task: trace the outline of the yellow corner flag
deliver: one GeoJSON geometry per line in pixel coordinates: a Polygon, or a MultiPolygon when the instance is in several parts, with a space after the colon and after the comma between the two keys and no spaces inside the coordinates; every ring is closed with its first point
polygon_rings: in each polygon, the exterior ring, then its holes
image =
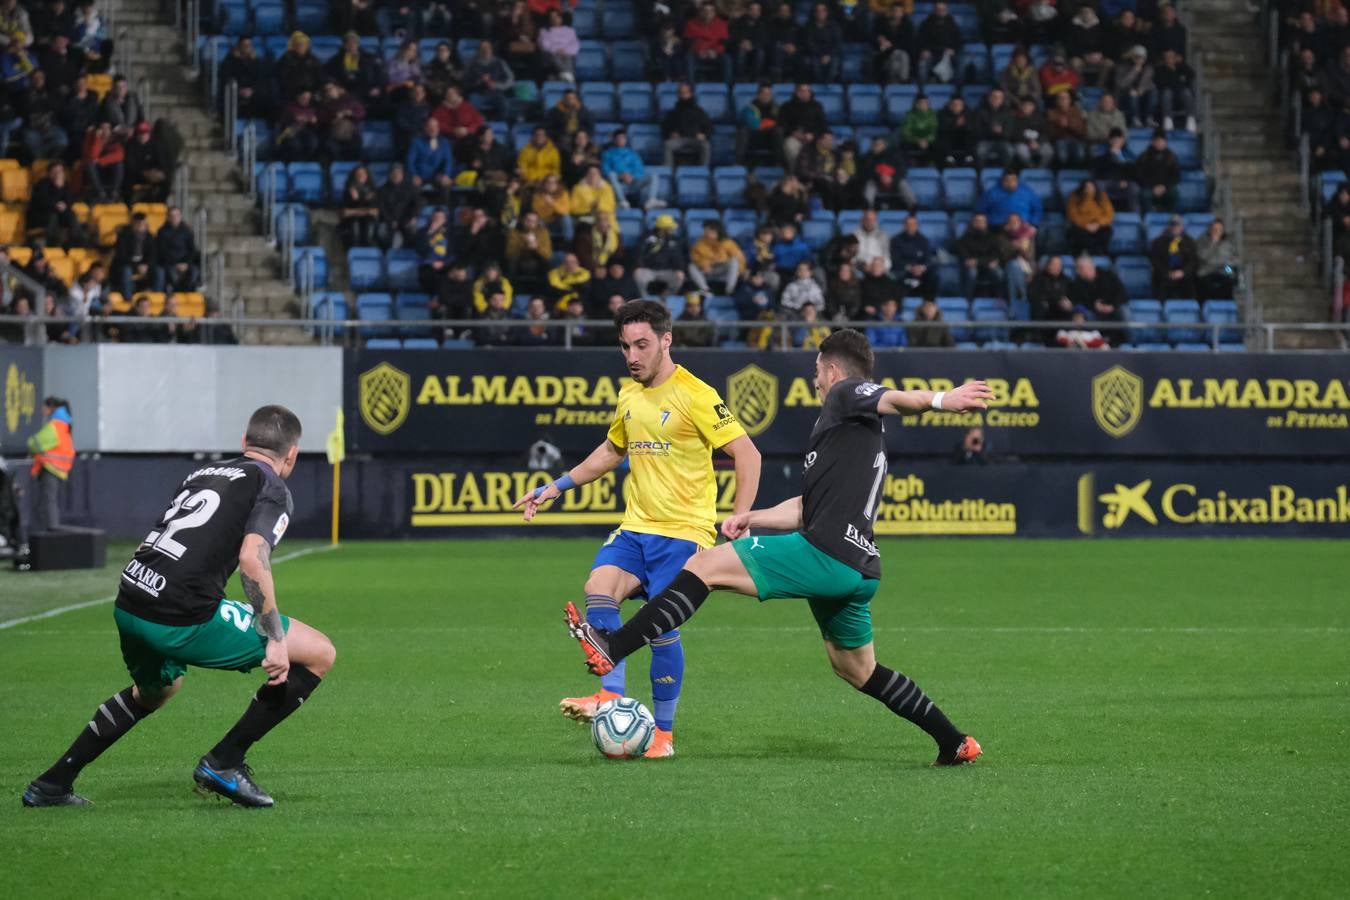
{"type": "Polygon", "coordinates": [[[327,459],[333,468],[331,531],[331,544],[336,545],[339,539],[340,483],[340,466],[345,456],[344,413],[342,409],[337,408],[335,428],[328,436],[326,442],[327,459]]]}

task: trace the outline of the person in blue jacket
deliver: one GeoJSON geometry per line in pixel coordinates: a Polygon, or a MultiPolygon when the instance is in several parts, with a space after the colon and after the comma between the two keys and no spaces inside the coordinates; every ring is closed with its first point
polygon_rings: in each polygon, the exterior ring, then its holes
{"type": "Polygon", "coordinates": [[[999,183],[990,187],[979,199],[975,211],[985,214],[991,227],[996,228],[1001,227],[1011,213],[1018,213],[1023,220],[1034,226],[1040,226],[1043,211],[1040,197],[1029,187],[1021,182],[1015,169],[1005,169],[999,183]]]}
{"type": "Polygon", "coordinates": [[[622,208],[630,208],[632,198],[636,196],[643,207],[650,208],[655,205],[655,182],[651,175],[647,173],[640,155],[629,146],[626,129],[620,128],[613,133],[611,145],[601,155],[601,171],[611,184],[622,208]]]}
{"type": "Polygon", "coordinates": [[[452,184],[454,163],[451,139],[441,136],[438,121],[429,117],[424,124],[422,133],[411,142],[406,159],[406,169],[414,187],[425,193],[439,192],[448,196],[452,184]]]}

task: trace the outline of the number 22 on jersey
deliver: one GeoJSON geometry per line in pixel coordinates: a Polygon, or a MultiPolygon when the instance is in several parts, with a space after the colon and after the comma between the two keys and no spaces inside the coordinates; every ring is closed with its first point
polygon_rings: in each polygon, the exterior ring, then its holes
{"type": "Polygon", "coordinates": [[[194,492],[185,489],[176,496],[161,520],[160,529],[149,533],[143,543],[175,560],[180,560],[189,549],[174,536],[184,531],[200,527],[209,521],[221,504],[221,496],[215,490],[206,489],[194,492]]]}

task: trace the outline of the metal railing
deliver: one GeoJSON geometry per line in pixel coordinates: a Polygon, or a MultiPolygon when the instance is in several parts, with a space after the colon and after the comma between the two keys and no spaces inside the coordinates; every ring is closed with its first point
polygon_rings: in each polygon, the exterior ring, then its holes
{"type": "Polygon", "coordinates": [[[225,145],[231,158],[237,161],[239,157],[238,110],[239,95],[237,82],[232,79],[226,85],[222,105],[222,121],[225,145]]]}
{"type": "Polygon", "coordinates": [[[199,0],[186,0],[185,20],[183,26],[187,57],[193,70],[200,70],[200,51],[198,46],[200,34],[200,5],[199,0]]]}
{"type": "Polygon", "coordinates": [[[1345,260],[1341,257],[1336,257],[1333,268],[1331,311],[1331,318],[1334,323],[1345,322],[1344,294],[1345,280],[1345,260]]]}

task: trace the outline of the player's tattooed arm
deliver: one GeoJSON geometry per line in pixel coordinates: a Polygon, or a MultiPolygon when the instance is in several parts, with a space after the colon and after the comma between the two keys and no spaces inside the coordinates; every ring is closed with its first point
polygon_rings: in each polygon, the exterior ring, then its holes
{"type": "Polygon", "coordinates": [[[284,641],[285,633],[276,604],[270,557],[271,548],[267,541],[258,535],[248,535],[240,554],[240,576],[244,591],[255,614],[255,629],[270,641],[284,641]]]}

